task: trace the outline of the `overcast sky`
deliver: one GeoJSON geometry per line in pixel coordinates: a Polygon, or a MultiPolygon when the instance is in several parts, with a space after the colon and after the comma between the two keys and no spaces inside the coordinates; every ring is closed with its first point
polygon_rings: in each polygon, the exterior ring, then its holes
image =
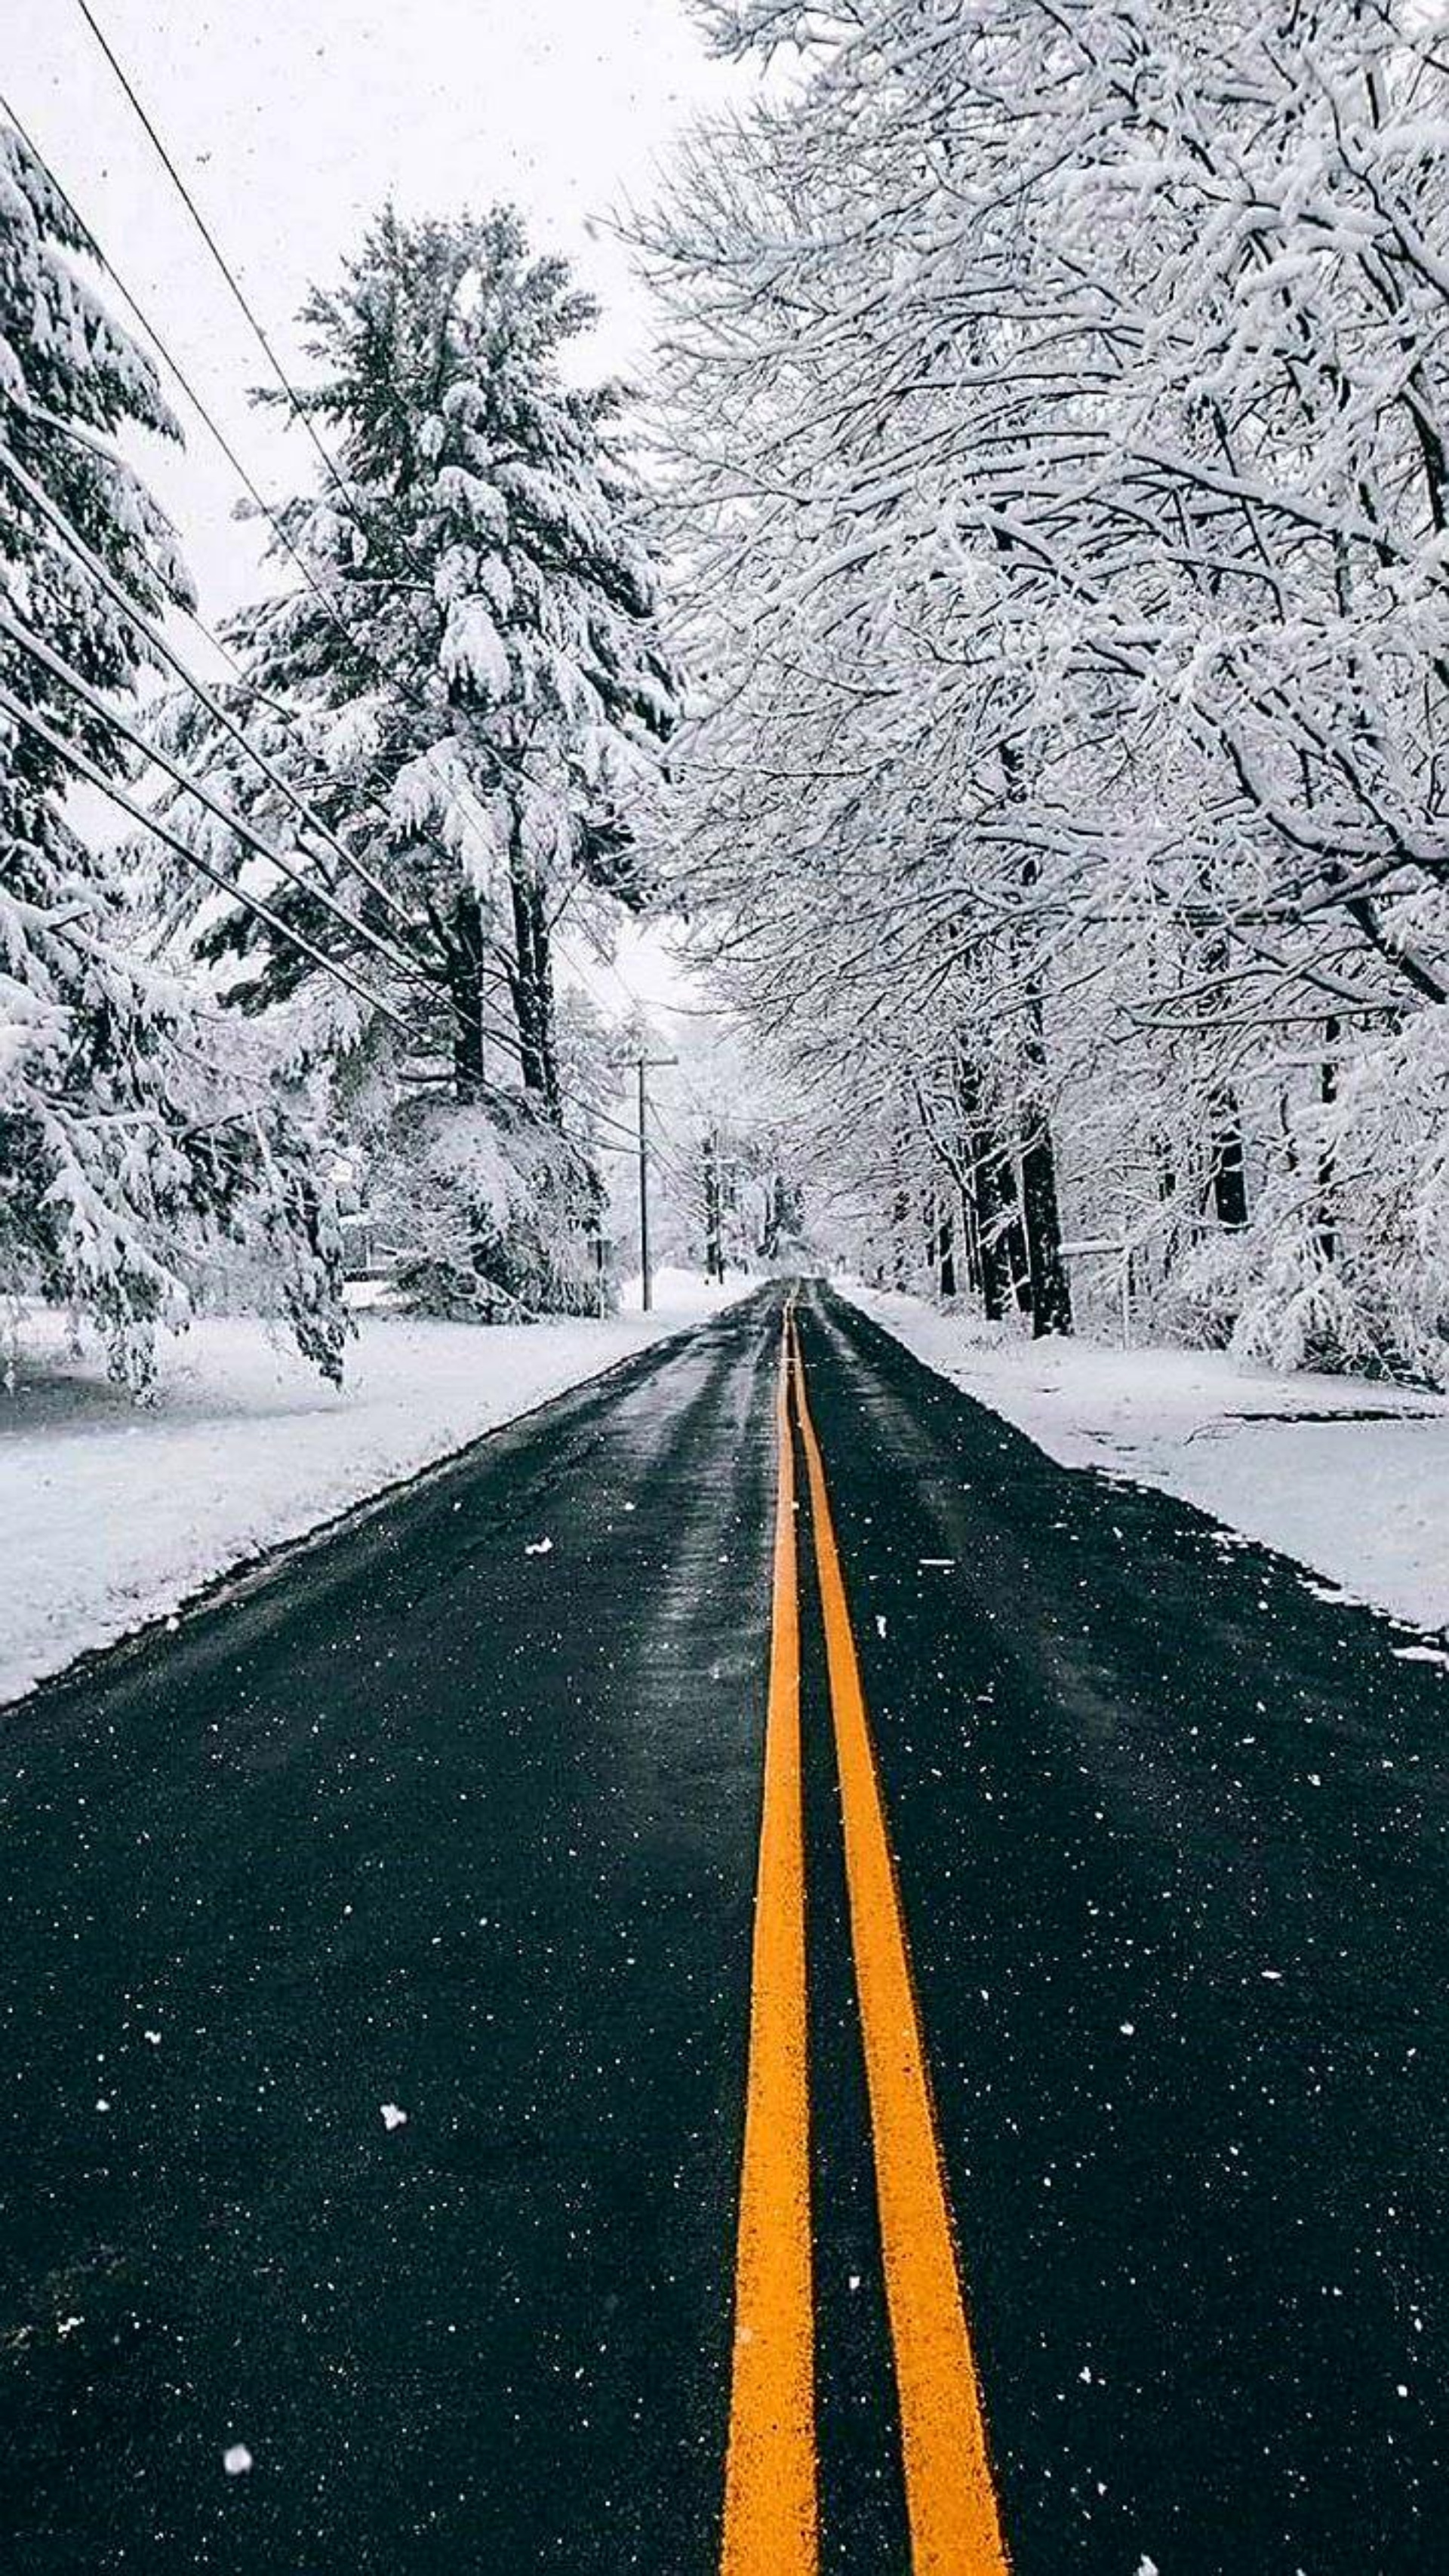
{"type": "MultiPolygon", "coordinates": [[[[698,114],[728,101],[737,77],[707,57],[683,0],[188,0],[90,0],[93,9],[289,367],[302,367],[293,320],[308,283],[328,279],[389,195],[407,212],[446,212],[508,198],[521,207],[539,244],[566,251],[605,309],[597,344],[599,372],[630,369],[648,346],[648,318],[624,251],[596,226],[627,195],[647,195],[673,138],[698,114]]],[[[268,497],[307,477],[312,455],[300,430],[249,412],[244,389],[262,379],[266,366],[73,0],[10,0],[8,44],[0,44],[0,85],[129,286],[163,331],[268,497]]],[[[183,462],[148,455],[146,468],[176,520],[210,621],[229,610],[255,581],[254,540],[231,522],[236,480],[179,399],[189,447],[183,462]]]]}

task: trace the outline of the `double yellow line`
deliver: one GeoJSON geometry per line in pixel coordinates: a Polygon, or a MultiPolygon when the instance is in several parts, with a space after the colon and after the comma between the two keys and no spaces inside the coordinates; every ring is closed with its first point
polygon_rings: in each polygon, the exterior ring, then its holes
{"type": "Polygon", "coordinates": [[[722,2558],[723,2576],[818,2576],[819,2515],[816,2467],[807,1975],[794,1420],[798,1422],[807,1473],[840,1788],[853,1960],[862,2027],[887,2304],[896,2373],[913,2576],[1004,2576],[1007,2571],[905,1932],[820,1450],[810,1415],[794,1311],[786,1306],[776,1401],[778,1473],[765,1777],[755,1910],[747,2094],[737,2242],[735,2331],[722,2558]]]}

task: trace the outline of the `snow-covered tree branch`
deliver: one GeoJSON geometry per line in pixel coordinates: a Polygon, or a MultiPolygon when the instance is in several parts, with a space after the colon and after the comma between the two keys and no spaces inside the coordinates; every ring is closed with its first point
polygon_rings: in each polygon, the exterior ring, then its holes
{"type": "MultiPolygon", "coordinates": [[[[719,971],[742,1005],[777,1023],[834,1100],[872,1080],[911,1178],[878,1197],[878,1224],[943,1185],[969,1242],[1009,1246],[1038,1330],[1067,1320],[1061,1234],[1117,1241],[1139,1297],[1257,1346],[1442,1370],[1446,1275],[1442,1171],[1449,980],[1449,836],[1441,743],[1449,662],[1444,259],[1447,72],[1420,11],[1341,0],[1264,10],[1223,0],[1189,12],[1128,0],[879,0],[838,8],[707,9],[720,43],[783,62],[752,118],[694,151],[641,245],[668,308],[662,428],[690,654],[707,699],[691,733],[684,883],[715,929],[719,971]],[[988,1171],[1002,1186],[983,1228],[970,1194],[988,1171]]],[[[912,1212],[917,1262],[940,1230],[912,1212]]]]}

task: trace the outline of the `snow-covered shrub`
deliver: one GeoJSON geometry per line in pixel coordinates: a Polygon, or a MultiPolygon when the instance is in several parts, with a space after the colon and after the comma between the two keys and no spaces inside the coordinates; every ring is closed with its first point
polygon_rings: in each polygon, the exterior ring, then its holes
{"type": "Polygon", "coordinates": [[[493,1322],[550,1312],[598,1313],[605,1300],[598,1187],[576,1150],[556,1131],[503,1101],[482,1106],[420,1101],[401,1107],[369,1177],[369,1210],[399,1297],[422,1312],[493,1322]]]}
{"type": "Polygon", "coordinates": [[[1348,1067],[1337,1096],[1306,1121],[1305,1151],[1296,1170],[1277,1174],[1266,1189],[1241,1249],[1243,1268],[1234,1346],[1279,1366],[1334,1366],[1449,1385],[1449,1013],[1441,1008],[1415,1014],[1398,1032],[1366,1049],[1348,1067]]]}

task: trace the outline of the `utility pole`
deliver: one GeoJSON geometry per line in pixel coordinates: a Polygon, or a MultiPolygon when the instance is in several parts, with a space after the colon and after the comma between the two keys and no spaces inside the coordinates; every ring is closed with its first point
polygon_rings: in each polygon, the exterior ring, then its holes
{"type": "Polygon", "coordinates": [[[722,1283],[725,1276],[723,1244],[722,1197],[717,1130],[709,1128],[703,1139],[703,1183],[705,1210],[705,1265],[707,1278],[722,1283]]]}
{"type": "Polygon", "coordinates": [[[634,1060],[637,1078],[639,1222],[642,1309],[646,1313],[652,1310],[652,1282],[648,1220],[648,1162],[646,1077],[649,1070],[675,1065],[679,1059],[641,1056],[634,1060]]]}

